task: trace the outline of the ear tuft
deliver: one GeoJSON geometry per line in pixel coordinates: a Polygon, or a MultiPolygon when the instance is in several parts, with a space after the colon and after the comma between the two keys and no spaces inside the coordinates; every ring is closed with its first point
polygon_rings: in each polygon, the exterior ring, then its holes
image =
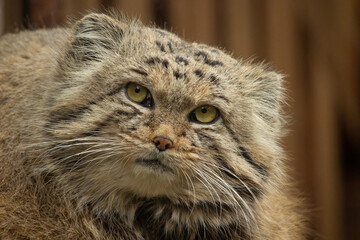
{"type": "Polygon", "coordinates": [[[73,34],[70,45],[70,55],[76,62],[81,61],[81,62],[92,61],[101,61],[102,57],[105,52],[109,51],[114,50],[117,45],[121,40],[123,36],[126,25],[104,14],[90,14],[85,16],[80,20],[76,23],[73,29],[73,34]]]}

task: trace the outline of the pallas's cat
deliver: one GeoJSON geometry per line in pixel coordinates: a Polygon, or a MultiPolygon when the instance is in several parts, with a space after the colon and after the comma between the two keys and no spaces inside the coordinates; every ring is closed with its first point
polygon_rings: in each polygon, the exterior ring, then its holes
{"type": "Polygon", "coordinates": [[[303,218],[299,211],[300,202],[292,193],[284,162],[285,156],[278,142],[283,133],[282,105],[284,101],[281,75],[263,65],[234,59],[219,49],[196,43],[189,43],[164,30],[144,26],[140,23],[102,14],[88,14],[69,28],[48,30],[26,31],[1,37],[0,46],[0,239],[127,239],[304,239],[303,218]]]}

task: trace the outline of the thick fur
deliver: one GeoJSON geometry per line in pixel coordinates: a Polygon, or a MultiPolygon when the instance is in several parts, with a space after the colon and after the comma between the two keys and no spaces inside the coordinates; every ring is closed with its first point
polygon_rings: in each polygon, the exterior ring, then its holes
{"type": "Polygon", "coordinates": [[[305,227],[300,202],[295,196],[286,173],[285,156],[279,144],[283,131],[282,105],[284,101],[281,75],[264,66],[234,59],[222,51],[202,44],[188,43],[169,32],[144,26],[140,23],[102,14],[89,14],[68,29],[27,31],[3,36],[0,42],[0,239],[248,239],[305,239],[305,227]],[[135,82],[150,90],[155,106],[148,108],[128,100],[124,87],[130,82],[135,82]],[[189,120],[189,114],[200,105],[212,105],[219,109],[220,118],[212,124],[199,124],[189,120]],[[153,142],[155,136],[165,136],[173,141],[173,148],[159,153],[153,142]],[[139,165],[136,159],[158,159],[167,169],[139,165]]]}

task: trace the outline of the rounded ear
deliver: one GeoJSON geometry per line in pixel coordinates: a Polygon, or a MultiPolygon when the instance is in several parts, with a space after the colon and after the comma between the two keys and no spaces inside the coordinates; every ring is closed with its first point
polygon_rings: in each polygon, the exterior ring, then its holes
{"type": "Polygon", "coordinates": [[[70,57],[76,62],[101,61],[106,52],[114,50],[123,37],[124,32],[128,26],[124,23],[123,23],[104,14],[93,13],[85,16],[74,25],[72,35],[70,39],[70,44],[68,52],[70,57]]]}
{"type": "Polygon", "coordinates": [[[277,128],[281,127],[283,120],[283,114],[282,109],[285,98],[284,96],[283,79],[283,75],[276,72],[262,67],[260,67],[254,71],[253,75],[251,75],[250,91],[249,96],[253,99],[254,103],[253,107],[257,116],[265,122],[271,126],[277,128]]]}

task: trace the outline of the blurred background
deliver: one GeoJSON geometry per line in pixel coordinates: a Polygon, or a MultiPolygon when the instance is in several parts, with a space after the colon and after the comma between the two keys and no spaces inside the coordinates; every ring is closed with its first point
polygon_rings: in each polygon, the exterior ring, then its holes
{"type": "Polygon", "coordinates": [[[222,47],[234,53],[237,58],[254,58],[258,61],[265,60],[287,75],[286,82],[289,97],[287,111],[291,119],[289,123],[290,133],[283,143],[288,152],[293,175],[308,203],[307,211],[311,213],[311,225],[314,235],[313,239],[360,239],[360,90],[360,30],[360,0],[354,0],[226,0],[0,0],[0,35],[25,29],[61,26],[65,26],[69,18],[78,17],[89,11],[103,11],[110,8],[119,10],[132,17],[139,17],[145,24],[154,23],[158,26],[174,32],[190,41],[203,42],[210,45],[222,47]]]}

